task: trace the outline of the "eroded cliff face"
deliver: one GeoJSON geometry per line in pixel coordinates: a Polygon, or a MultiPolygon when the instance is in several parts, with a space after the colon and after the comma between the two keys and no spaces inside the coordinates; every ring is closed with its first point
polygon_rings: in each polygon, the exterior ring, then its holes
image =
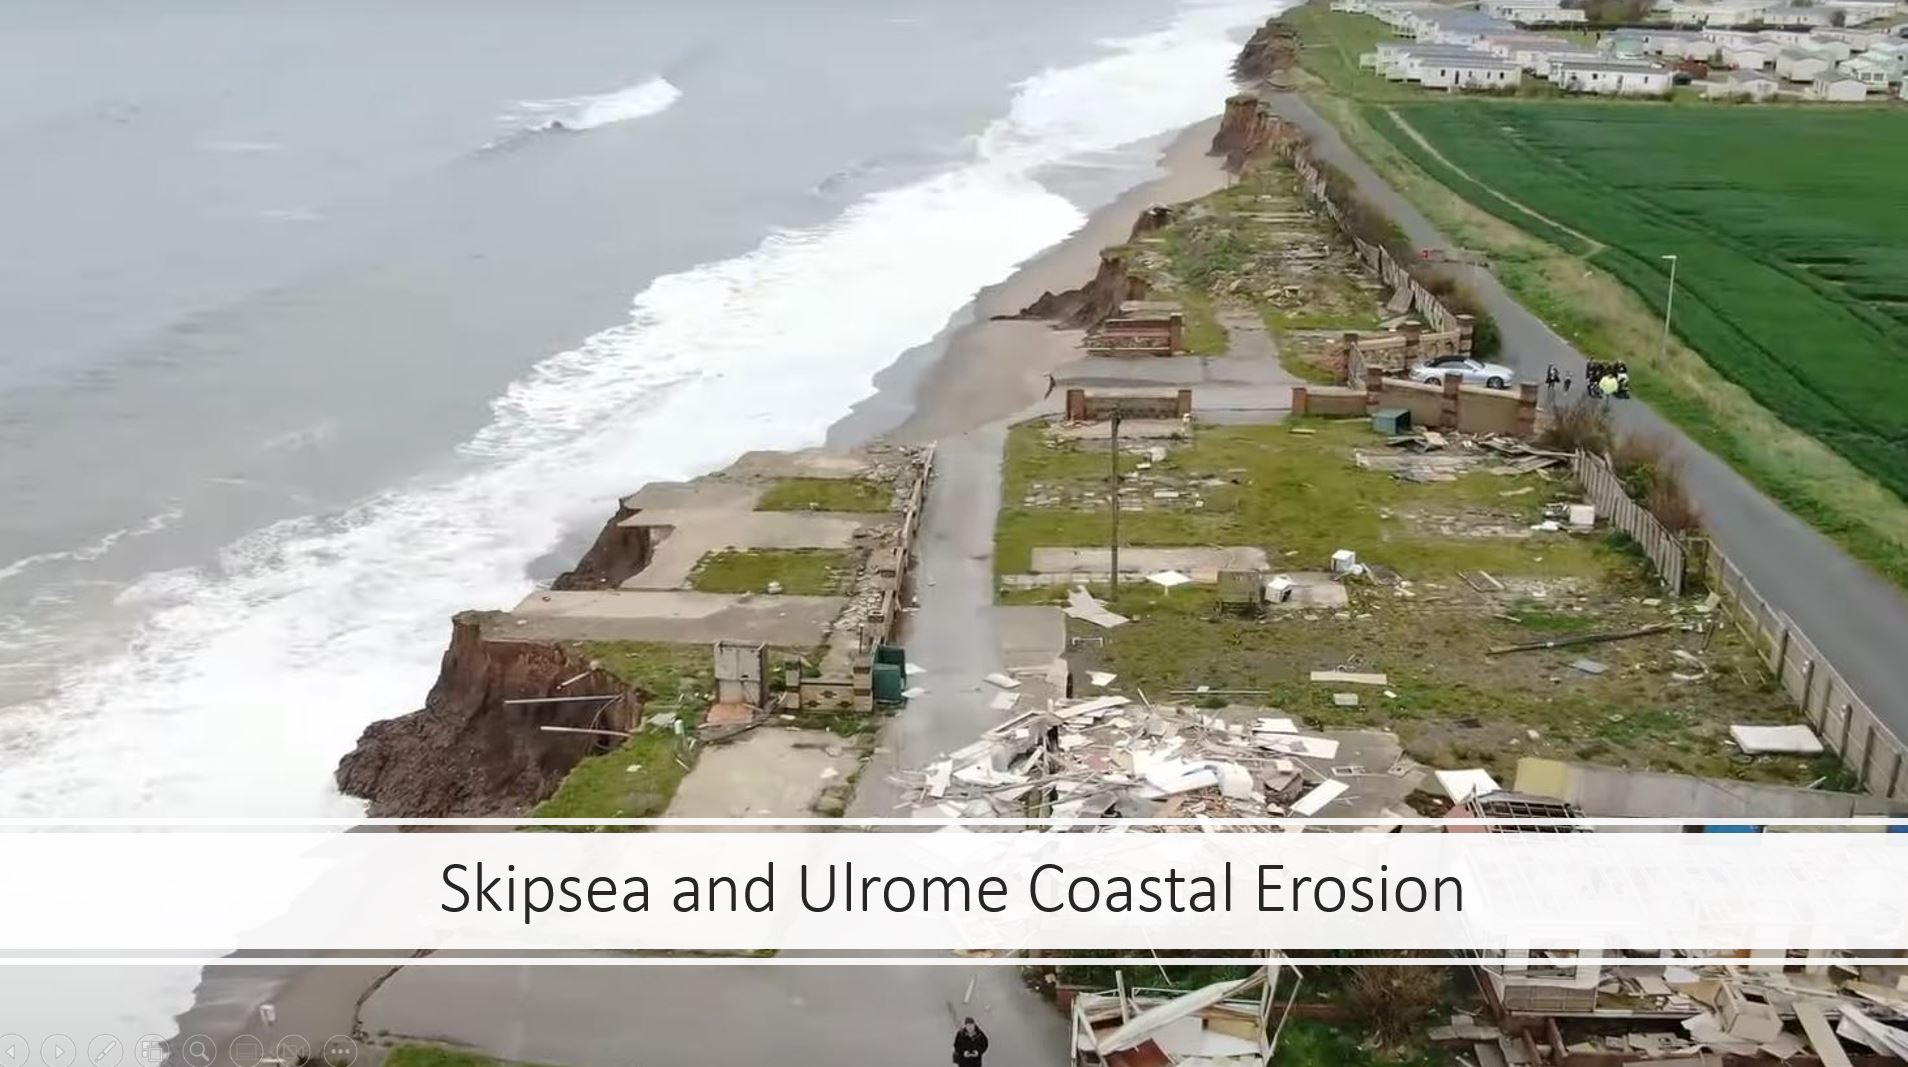
{"type": "Polygon", "coordinates": [[[1263,101],[1256,94],[1242,93],[1228,98],[1220,125],[1213,138],[1208,154],[1225,156],[1228,170],[1238,171],[1270,145],[1277,129],[1277,121],[1263,101]]]}
{"type": "Polygon", "coordinates": [[[612,674],[593,668],[583,656],[561,645],[485,639],[479,613],[463,613],[453,620],[452,640],[441,662],[440,674],[420,711],[367,726],[357,745],[339,763],[335,777],[341,792],[368,800],[371,817],[495,816],[521,813],[553,792],[571,768],[607,739],[585,735],[541,731],[540,725],[627,730],[640,707],[640,698],[612,674]],[[528,705],[505,705],[504,700],[585,695],[623,696],[621,703],[604,709],[601,701],[573,701],[528,705]]]}
{"type": "Polygon", "coordinates": [[[619,503],[615,513],[573,569],[558,576],[551,585],[554,590],[586,590],[615,588],[648,565],[653,549],[648,528],[627,528],[619,525],[637,512],[619,503]]]}
{"type": "Polygon", "coordinates": [[[1234,61],[1233,72],[1235,79],[1243,84],[1255,84],[1269,79],[1277,72],[1292,65],[1296,59],[1298,46],[1297,34],[1275,16],[1253,32],[1234,61]]]}
{"type": "MultiPolygon", "coordinates": [[[[1092,328],[1116,313],[1123,302],[1146,299],[1150,289],[1147,281],[1129,268],[1126,255],[1117,249],[1103,252],[1094,278],[1082,287],[1058,293],[1049,291],[1010,318],[1051,320],[1063,328],[1092,328]]],[[[1172,221],[1172,208],[1156,205],[1142,212],[1133,225],[1129,240],[1133,240],[1163,228],[1172,221]]]]}

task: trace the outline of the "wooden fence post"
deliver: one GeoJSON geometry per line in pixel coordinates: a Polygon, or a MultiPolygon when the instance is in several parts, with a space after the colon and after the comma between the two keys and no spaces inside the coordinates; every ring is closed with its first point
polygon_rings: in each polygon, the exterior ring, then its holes
{"type": "Polygon", "coordinates": [[[1781,624],[1775,651],[1773,671],[1777,678],[1778,682],[1786,688],[1786,656],[1790,637],[1788,624],[1785,619],[1781,624]]]}
{"type": "MultiPolygon", "coordinates": [[[[1813,692],[1813,683],[1816,665],[1815,659],[1811,657],[1805,659],[1803,674],[1801,704],[1806,719],[1813,723],[1815,720],[1811,713],[1810,703],[1813,692]]],[[[1823,705],[1826,709],[1826,700],[1823,705]]]]}

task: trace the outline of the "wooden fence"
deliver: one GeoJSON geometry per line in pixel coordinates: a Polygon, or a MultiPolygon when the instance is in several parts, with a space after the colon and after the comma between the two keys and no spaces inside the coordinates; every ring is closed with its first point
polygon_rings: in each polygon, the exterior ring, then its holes
{"type": "Polygon", "coordinates": [[[1793,621],[1763,598],[1734,563],[1712,546],[1708,555],[1708,574],[1730,617],[1747,636],[1771,673],[1800,707],[1806,720],[1868,793],[1892,799],[1908,801],[1908,748],[1868,707],[1793,621]]]}
{"type": "Polygon", "coordinates": [[[1656,568],[1664,589],[1671,595],[1680,595],[1684,587],[1688,557],[1688,547],[1680,536],[1667,529],[1649,512],[1630,498],[1622,483],[1605,459],[1579,450],[1572,461],[1572,468],[1599,516],[1604,517],[1638,543],[1656,568]]]}
{"type": "Polygon", "coordinates": [[[1606,460],[1579,450],[1571,466],[1598,512],[1636,540],[1656,565],[1667,592],[1680,594],[1687,571],[1699,568],[1705,572],[1712,591],[1720,596],[1722,609],[1752,643],[1764,665],[1801,710],[1806,721],[1856,778],[1860,788],[1876,796],[1908,801],[1908,749],[1855,692],[1811,640],[1792,620],[1762,597],[1738,567],[1711,543],[1703,550],[1670,532],[1628,496],[1606,460]]]}
{"type": "Polygon", "coordinates": [[[1329,197],[1325,180],[1302,141],[1284,142],[1283,153],[1299,177],[1302,192],[1324,214],[1332,220],[1352,243],[1363,261],[1388,286],[1406,291],[1410,297],[1410,308],[1437,332],[1456,332],[1466,329],[1471,325],[1469,317],[1455,314],[1398,263],[1386,248],[1361,240],[1344,222],[1342,211],[1329,197]]]}

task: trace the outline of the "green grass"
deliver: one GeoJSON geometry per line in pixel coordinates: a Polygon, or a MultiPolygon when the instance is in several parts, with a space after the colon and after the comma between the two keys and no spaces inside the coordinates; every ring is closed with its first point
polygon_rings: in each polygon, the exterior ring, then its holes
{"type": "MultiPolygon", "coordinates": [[[[385,1067],[501,1067],[512,1062],[465,1050],[413,1044],[402,1044],[391,1048],[384,1058],[385,1067]]],[[[540,1067],[527,1064],[522,1067],[540,1067]]]]}
{"type": "MultiPolygon", "coordinates": [[[[1196,427],[1194,443],[1171,446],[1166,458],[1139,472],[1137,453],[1122,456],[1123,477],[1131,484],[1201,485],[1203,509],[1138,493],[1148,510],[1121,514],[1122,545],[1261,546],[1278,570],[1327,570],[1330,552],[1346,546],[1412,583],[1407,591],[1352,581],[1345,611],[1274,612],[1261,619],[1223,616],[1210,586],[1165,591],[1144,583],[1125,583],[1112,606],[1134,621],[1110,631],[1071,621],[1073,635],[1103,639],[1096,651],[1083,645],[1073,668],[1112,670],[1124,689],[1167,701],[1198,686],[1263,692],[1250,701],[1283,710],[1321,728],[1372,727],[1396,732],[1412,757],[1438,767],[1485,766],[1509,780],[1519,756],[1542,756],[1708,776],[1801,783],[1818,776],[1806,759],[1741,757],[1727,739],[1730,722],[1794,722],[1788,699],[1763,674],[1754,653],[1731,628],[1708,638],[1676,631],[1596,646],[1485,656],[1485,649],[1581,632],[1627,630],[1671,619],[1659,593],[1645,561],[1615,538],[1557,534],[1521,536],[1549,500],[1576,498],[1567,480],[1471,472],[1451,482],[1419,484],[1354,465],[1352,449],[1385,450],[1364,420],[1304,420],[1291,426],[1196,427]],[[1389,691],[1361,688],[1359,707],[1337,708],[1330,687],[1310,683],[1310,671],[1344,666],[1389,674],[1389,691]],[[1486,570],[1509,587],[1493,599],[1474,592],[1459,573],[1486,570]],[[1691,669],[1675,650],[1698,651],[1710,668],[1702,680],[1677,680],[1691,669]],[[1575,672],[1568,663],[1587,656],[1609,666],[1602,676],[1575,672]]],[[[1105,444],[1050,441],[1044,423],[1027,423],[1009,432],[995,560],[1002,574],[1027,571],[1033,547],[1104,545],[1108,536],[1106,507],[1068,507],[1067,486],[1104,492],[1108,461],[1105,444]]],[[[1014,590],[1004,598],[1019,604],[1056,603],[1063,589],[1014,590]]]]}
{"type": "MultiPolygon", "coordinates": [[[[1397,107],[1398,113],[1448,157],[1461,156],[1472,174],[1516,174],[1516,199],[1606,246],[1587,257],[1660,312],[1668,290],[1667,254],[1678,255],[1674,331],[1725,376],[1785,422],[1809,432],[1901,497],[1908,498],[1908,211],[1908,116],[1892,111],[1771,108],[1712,110],[1573,104],[1542,107],[1467,101],[1397,107]]],[[[1392,123],[1378,124],[1395,145],[1476,206],[1548,241],[1557,237],[1528,215],[1424,160],[1392,123]]]]}
{"type": "MultiPolygon", "coordinates": [[[[1591,259],[1594,246],[1506,202],[1499,192],[1599,242],[1610,239],[1525,192],[1525,172],[1551,168],[1581,174],[1567,151],[1554,161],[1519,159],[1506,171],[1503,157],[1505,130],[1482,130],[1479,153],[1441,151],[1469,173],[1467,178],[1434,158],[1392,122],[1383,104],[1401,100],[1333,86],[1325,46],[1340,27],[1376,22],[1305,7],[1287,17],[1308,35],[1302,70],[1291,73],[1310,103],[1340,130],[1347,142],[1459,246],[1489,252],[1494,275],[1529,309],[1591,358],[1627,360],[1637,394],[1785,508],[1900,585],[1908,588],[1908,503],[1897,484],[1879,474],[1876,451],[1899,450],[1900,436],[1868,441],[1857,434],[1825,432],[1800,409],[1823,407],[1807,396],[1816,383],[1796,380],[1785,402],[1782,369],[1748,346],[1748,361],[1738,368],[1734,343],[1714,344],[1716,332],[1684,323],[1685,306],[1701,298],[1682,285],[1697,255],[1722,263],[1741,253],[1730,243],[1693,253],[1681,248],[1644,249],[1644,263],[1626,274],[1608,270],[1605,258],[1638,258],[1625,250],[1591,259]],[[1668,284],[1655,257],[1666,250],[1681,254],[1675,317],[1683,328],[1659,356],[1663,294],[1668,284]]],[[[1900,111],[1770,105],[1749,109],[1561,99],[1494,101],[1424,95],[1399,111],[1423,135],[1418,111],[1493,109],[1532,122],[1606,121],[1678,129],[1717,125],[1687,145],[1675,136],[1644,138],[1635,151],[1599,138],[1599,154],[1633,156],[1646,188],[1633,191],[1671,205],[1709,193],[1696,215],[1712,210],[1753,229],[1771,257],[1795,244],[1788,228],[1849,219],[1841,197],[1811,193],[1808,167],[1846,125],[1901,126],[1900,111]],[[1800,205],[1773,195],[1784,190],[1725,188],[1728,177],[1746,172],[1736,159],[1758,165],[1787,151],[1768,174],[1800,182],[1800,205]],[[1759,126],[1768,135],[1742,152],[1717,147],[1715,137],[1759,126]],[[1794,139],[1786,129],[1827,123],[1794,139]]],[[[1852,323],[1863,313],[1788,285],[1789,291],[1852,323]]],[[[1866,166],[1821,169],[1823,186],[1865,181],[1866,166]]],[[[1820,346],[1787,352],[1808,367],[1820,346]]],[[[1884,369],[1858,372],[1862,386],[1887,374],[1884,369]]],[[[1855,211],[1858,239],[1866,217],[1855,211]]]]}
{"type": "MultiPolygon", "coordinates": [[[[644,729],[612,751],[586,758],[570,771],[556,792],[533,810],[534,818],[643,818],[662,814],[694,760],[684,738],[672,730],[644,729]]],[[[645,715],[675,710],[687,731],[698,723],[714,687],[712,654],[706,644],[678,645],[647,642],[600,642],[584,645],[584,653],[608,671],[645,693],[645,715]]]]}
{"type": "MultiPolygon", "coordinates": [[[[1308,420],[1294,424],[1315,432],[1292,434],[1288,426],[1200,426],[1192,444],[1174,446],[1148,476],[1185,480],[1219,479],[1225,485],[1205,490],[1206,507],[1163,506],[1141,496],[1148,510],[1120,514],[1121,541],[1127,545],[1241,545],[1295,553],[1295,569],[1322,569],[1334,549],[1354,545],[1365,560],[1397,567],[1403,573],[1484,569],[1493,573],[1598,574],[1604,570],[1602,547],[1582,539],[1444,538],[1425,532],[1413,517],[1485,505],[1514,522],[1536,522],[1544,493],[1503,499],[1498,493],[1525,485],[1545,486],[1540,480],[1477,474],[1451,483],[1415,484],[1354,466],[1352,447],[1382,447],[1363,421],[1308,420]]],[[[1002,575],[1028,571],[1033,547],[1088,546],[1107,544],[1110,520],[1106,508],[1028,507],[1024,502],[1036,485],[1106,485],[1108,464],[1105,443],[1050,444],[1044,422],[1029,422],[1010,431],[1003,480],[1003,505],[997,525],[996,568],[1002,575]]],[[[1123,478],[1136,476],[1137,455],[1122,456],[1123,478]]]]}
{"type": "Polygon", "coordinates": [[[1404,1053],[1386,1053],[1369,1047],[1356,1027],[1338,1025],[1302,1018],[1288,1021],[1281,1033],[1279,1046],[1270,1067],[1446,1067],[1455,1062],[1464,1062],[1434,1049],[1404,1053]]]}
{"type": "Polygon", "coordinates": [[[849,592],[858,564],[856,554],[850,551],[826,549],[752,549],[714,552],[703,556],[690,575],[689,584],[698,591],[716,593],[755,593],[765,591],[771,582],[779,582],[783,594],[812,596],[839,595],[849,592]]]}
{"type": "Polygon", "coordinates": [[[1111,606],[1134,621],[1111,631],[1071,620],[1071,634],[1104,639],[1098,651],[1080,651],[1075,670],[1102,669],[1118,674],[1123,692],[1144,691],[1153,701],[1194,701],[1185,693],[1199,686],[1264,694],[1223,699],[1279,709],[1319,729],[1376,728],[1397,733],[1408,755],[1433,767],[1483,766],[1509,784],[1519,757],[1533,756],[1710,777],[1804,784],[1820,775],[1816,762],[1802,757],[1743,757],[1728,739],[1730,723],[1794,723],[1797,714],[1783,692],[1764,675],[1752,648],[1726,626],[1710,639],[1675,631],[1589,647],[1484,655],[1493,646],[1526,643],[1579,630],[1616,631],[1667,620],[1664,609],[1640,607],[1636,594],[1649,589],[1642,574],[1599,542],[1592,542],[1610,571],[1579,604],[1580,616],[1559,610],[1513,623],[1476,604],[1455,574],[1413,570],[1416,599],[1405,600],[1370,585],[1353,585],[1345,619],[1328,612],[1268,615],[1264,620],[1221,614],[1211,587],[1184,587],[1166,593],[1146,584],[1127,584],[1111,606]],[[1342,666],[1388,675],[1386,687],[1314,685],[1309,672],[1342,666]],[[1697,650],[1711,670],[1702,681],[1677,682],[1672,675],[1690,670],[1673,649],[1697,650]],[[1568,666],[1580,657],[1598,660],[1608,668],[1603,675],[1585,675],[1568,666]],[[1342,709],[1331,700],[1335,691],[1356,691],[1360,705],[1342,709]]]}
{"type": "Polygon", "coordinates": [[[891,510],[894,484],[884,480],[853,478],[842,479],[810,477],[794,477],[777,480],[757,502],[756,510],[813,510],[858,513],[875,513],[891,510]]]}
{"type": "Polygon", "coordinates": [[[1358,66],[1359,56],[1376,50],[1378,42],[1399,39],[1383,24],[1373,17],[1331,11],[1322,3],[1305,3],[1288,11],[1283,19],[1298,30],[1301,44],[1300,63],[1340,95],[1369,100],[1406,100],[1425,97],[1425,89],[1410,83],[1393,83],[1373,70],[1358,66]]]}

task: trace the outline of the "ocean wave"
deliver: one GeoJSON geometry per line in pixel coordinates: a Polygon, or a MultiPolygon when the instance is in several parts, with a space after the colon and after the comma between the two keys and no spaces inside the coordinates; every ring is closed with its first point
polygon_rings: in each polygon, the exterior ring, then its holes
{"type": "Polygon", "coordinates": [[[808,447],[870,390],[872,378],[901,352],[932,337],[974,294],[1080,226],[1082,212],[1036,180],[1042,166],[1154,136],[1211,115],[1229,88],[1230,30],[1264,17],[1262,1],[1193,2],[1160,32],[1106,43],[1106,55],[1082,66],[1046,71],[1019,86],[1008,113],[985,130],[968,158],[933,176],[863,197],[826,225],[773,232],[747,254],[658,278],[634,297],[627,320],[543,361],[492,403],[489,423],[460,448],[460,474],[392,489],[343,512],[279,523],[232,544],[214,566],[164,575],[131,593],[150,613],[125,652],[69,673],[56,697],[0,717],[0,751],[20,753],[0,775],[0,807],[14,814],[313,815],[356,811],[332,791],[331,769],[368,722],[415,708],[430,682],[454,610],[512,604],[530,590],[524,570],[575,530],[596,525],[618,495],[649,481],[693,477],[751,450],[808,447]]]}
{"type": "Polygon", "coordinates": [[[523,131],[585,131],[616,123],[658,114],[668,109],[681,97],[681,91],[663,77],[658,76],[608,93],[522,102],[501,120],[523,131]]]}
{"type": "Polygon", "coordinates": [[[175,509],[169,509],[147,518],[132,526],[110,532],[89,543],[73,549],[54,551],[27,556],[0,567],[0,581],[6,581],[36,567],[59,562],[92,562],[102,558],[122,541],[159,532],[178,520],[183,514],[175,509]]]}

